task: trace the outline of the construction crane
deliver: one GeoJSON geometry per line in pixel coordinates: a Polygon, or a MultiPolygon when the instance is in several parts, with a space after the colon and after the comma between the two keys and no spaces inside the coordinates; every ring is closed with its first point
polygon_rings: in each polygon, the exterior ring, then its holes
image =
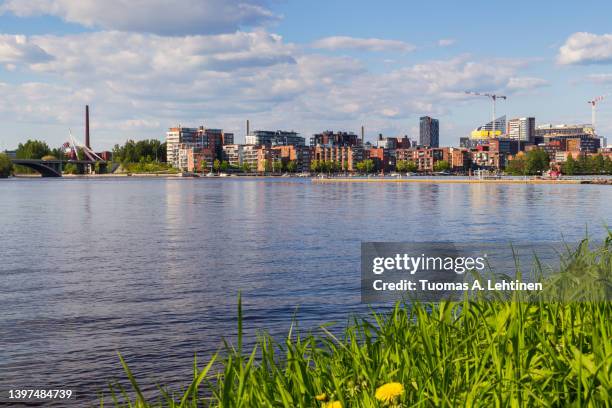
{"type": "Polygon", "coordinates": [[[596,123],[596,107],[600,102],[604,100],[607,95],[601,95],[603,96],[598,96],[589,101],[586,102],[591,105],[592,115],[592,122],[593,132],[596,133],[595,129],[596,123]]]}
{"type": "Polygon", "coordinates": [[[466,94],[477,96],[482,96],[490,98],[492,102],[492,133],[493,137],[495,137],[496,125],[496,100],[498,99],[502,99],[506,100],[507,96],[488,93],[482,93],[470,91],[465,91],[466,94]]]}

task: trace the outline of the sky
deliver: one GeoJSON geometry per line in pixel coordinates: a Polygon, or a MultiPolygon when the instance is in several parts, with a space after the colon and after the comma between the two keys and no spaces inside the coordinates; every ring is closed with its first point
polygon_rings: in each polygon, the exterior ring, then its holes
{"type": "MultiPolygon", "coordinates": [[[[535,116],[536,124],[591,123],[591,109],[587,101],[612,91],[612,2],[603,1],[523,1],[501,2],[479,1],[413,1],[175,0],[0,0],[0,150],[11,149],[29,138],[43,139],[52,147],[61,146],[71,132],[79,140],[84,140],[84,104],[90,104],[92,145],[98,151],[130,139],[164,139],[167,128],[175,125],[220,128],[235,133],[236,142],[244,142],[245,120],[250,119],[252,129],[295,130],[307,138],[322,130],[366,131],[366,140],[374,140],[378,135],[418,137],[418,117],[428,115],[440,119],[440,145],[458,145],[459,138],[491,119],[491,103],[487,98],[468,95],[465,91],[490,92],[508,96],[497,104],[498,116],[518,117],[535,116]]],[[[612,94],[598,105],[597,130],[600,135],[612,137],[612,94]]]]}

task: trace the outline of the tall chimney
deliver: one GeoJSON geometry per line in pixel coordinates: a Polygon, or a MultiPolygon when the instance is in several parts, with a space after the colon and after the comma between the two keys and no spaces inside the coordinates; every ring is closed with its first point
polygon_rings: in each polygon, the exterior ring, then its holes
{"type": "Polygon", "coordinates": [[[246,121],[246,135],[249,135],[250,133],[250,123],[248,119],[246,121]]]}
{"type": "Polygon", "coordinates": [[[362,124],[361,129],[361,137],[362,145],[365,145],[364,131],[364,127],[362,124]]]}
{"type": "Polygon", "coordinates": [[[90,145],[90,140],[89,121],[89,107],[90,106],[86,105],[85,114],[85,145],[87,148],[91,148],[90,145]]]}

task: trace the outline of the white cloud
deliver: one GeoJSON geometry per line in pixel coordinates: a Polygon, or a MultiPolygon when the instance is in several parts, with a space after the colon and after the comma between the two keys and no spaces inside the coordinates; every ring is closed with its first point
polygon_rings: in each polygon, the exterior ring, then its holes
{"type": "Polygon", "coordinates": [[[571,35],[559,49],[559,53],[557,57],[557,62],[562,65],[575,64],[585,64],[608,63],[612,63],[612,34],[606,34],[600,35],[584,32],[578,32],[571,35]]]}
{"type": "Polygon", "coordinates": [[[7,69],[12,70],[16,69],[16,64],[27,63],[32,63],[48,61],[52,58],[48,53],[39,46],[31,42],[26,36],[20,35],[14,35],[0,34],[0,64],[6,64],[7,69]]]}
{"type": "Polygon", "coordinates": [[[345,36],[333,36],[320,39],[316,41],[311,46],[316,49],[337,50],[347,49],[366,51],[373,51],[377,52],[384,51],[394,51],[407,52],[412,51],[416,48],[411,44],[403,41],[372,38],[357,38],[345,36]]]}
{"type": "Polygon", "coordinates": [[[454,39],[441,39],[438,41],[438,45],[441,47],[447,47],[452,45],[455,44],[456,40],[454,39]]]}
{"type": "Polygon", "coordinates": [[[25,17],[40,15],[50,15],[59,17],[66,21],[89,27],[113,30],[145,32],[174,35],[181,34],[204,34],[233,32],[244,26],[256,26],[278,19],[266,6],[266,0],[103,0],[5,0],[0,6],[0,13],[12,13],[18,16],[25,17]]]}
{"type": "Polygon", "coordinates": [[[114,31],[102,31],[62,36],[46,35],[24,38],[26,43],[44,50],[51,58],[20,62],[21,68],[30,70],[28,77],[41,78],[36,82],[6,84],[0,91],[0,116],[15,123],[44,123],[62,130],[50,144],[62,143],[68,128],[81,135],[83,104],[90,103],[92,110],[92,130],[96,143],[105,143],[105,148],[129,138],[163,137],[166,127],[179,123],[190,125],[204,124],[237,132],[237,140],[241,139],[244,120],[249,117],[254,128],[288,128],[308,133],[328,128],[356,129],[363,122],[372,130],[396,128],[404,133],[418,114],[443,115],[465,100],[464,89],[508,91],[523,79],[519,74],[525,62],[491,59],[486,65],[467,55],[447,60],[429,61],[410,66],[390,67],[384,72],[370,72],[361,60],[345,56],[321,55],[285,42],[280,36],[261,31],[226,34],[174,37],[114,31]]]}
{"type": "Polygon", "coordinates": [[[587,76],[588,80],[595,83],[602,84],[612,83],[612,73],[601,73],[597,74],[591,74],[587,76]]]}
{"type": "Polygon", "coordinates": [[[550,85],[548,81],[540,78],[530,77],[511,77],[508,82],[507,87],[508,89],[513,91],[524,90],[529,90],[542,87],[548,86],[550,85]]]}

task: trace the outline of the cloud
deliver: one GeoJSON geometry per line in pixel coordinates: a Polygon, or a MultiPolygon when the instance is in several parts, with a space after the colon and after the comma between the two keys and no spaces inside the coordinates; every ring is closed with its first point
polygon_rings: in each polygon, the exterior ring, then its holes
{"type": "Polygon", "coordinates": [[[363,61],[353,57],[322,54],[288,43],[279,35],[259,31],[212,35],[173,36],[115,31],[105,31],[65,35],[41,35],[22,38],[23,42],[43,50],[49,57],[20,63],[30,82],[5,84],[0,90],[0,118],[11,123],[43,123],[61,130],[53,139],[48,135],[50,144],[62,143],[68,128],[81,135],[83,105],[89,103],[92,110],[92,130],[96,146],[107,147],[131,138],[163,137],[166,128],[178,123],[193,125],[204,124],[237,132],[237,140],[242,140],[244,119],[250,118],[254,128],[287,128],[307,133],[329,128],[353,129],[364,122],[370,130],[395,128],[404,133],[414,118],[421,114],[444,115],[465,100],[465,89],[508,92],[511,88],[529,82],[520,74],[526,62],[518,60],[489,59],[487,65],[468,55],[405,66],[388,65],[385,71],[371,71],[363,61]]]}
{"type": "Polygon", "coordinates": [[[612,73],[601,73],[597,74],[591,74],[587,76],[587,80],[599,84],[603,84],[612,83],[612,73]]]}
{"type": "Polygon", "coordinates": [[[523,90],[529,90],[543,87],[551,85],[548,81],[540,78],[530,77],[511,77],[508,82],[507,89],[514,91],[523,90]]]}
{"type": "Polygon", "coordinates": [[[127,78],[133,80],[148,80],[157,79],[162,81],[170,79],[182,82],[189,82],[198,76],[198,72],[214,71],[225,74],[240,69],[254,69],[281,64],[292,64],[296,62],[291,55],[292,47],[283,43],[281,36],[260,31],[249,33],[240,32],[229,34],[199,36],[167,37],[150,34],[131,33],[111,31],[62,36],[48,35],[31,37],[30,41],[34,42],[45,49],[56,58],[31,64],[32,70],[47,73],[53,73],[75,79],[93,77],[112,80],[119,78],[127,78]]]}
{"type": "Polygon", "coordinates": [[[584,32],[578,32],[571,35],[559,49],[557,57],[557,62],[562,65],[577,64],[603,64],[612,63],[612,34],[606,34],[600,35],[584,32]]]}
{"type": "Polygon", "coordinates": [[[10,71],[16,68],[16,64],[27,63],[25,64],[32,63],[43,62],[51,60],[52,58],[48,53],[39,46],[30,42],[26,36],[20,35],[14,35],[0,34],[0,63],[5,64],[10,71]]]}
{"type": "Polygon", "coordinates": [[[441,47],[447,47],[452,45],[455,44],[456,40],[454,39],[441,39],[438,41],[438,45],[441,47]]]}
{"type": "Polygon", "coordinates": [[[357,38],[345,36],[333,36],[320,39],[316,41],[311,46],[316,49],[335,50],[340,50],[345,49],[350,50],[373,51],[377,52],[386,51],[393,51],[408,52],[412,51],[416,48],[411,44],[403,41],[372,38],[357,38]]]}
{"type": "Polygon", "coordinates": [[[258,26],[280,18],[267,8],[265,0],[106,0],[5,0],[0,6],[0,13],[11,13],[21,17],[44,15],[56,16],[68,22],[80,24],[86,27],[113,30],[154,33],[167,35],[231,33],[245,26],[258,26]]]}

